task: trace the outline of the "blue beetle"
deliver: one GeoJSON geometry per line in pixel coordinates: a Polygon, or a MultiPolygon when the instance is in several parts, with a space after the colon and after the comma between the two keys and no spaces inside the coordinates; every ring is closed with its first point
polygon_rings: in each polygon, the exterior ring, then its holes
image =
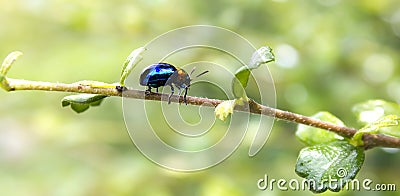
{"type": "MultiPolygon", "coordinates": [[[[170,64],[161,62],[159,63],[153,64],[145,68],[142,72],[140,76],[140,85],[148,87],[147,91],[151,93],[151,88],[156,88],[156,92],[158,93],[158,87],[163,86],[170,86],[171,90],[171,94],[168,98],[168,104],[170,104],[170,99],[174,93],[174,89],[173,85],[178,88],[179,94],[181,89],[185,89],[184,98],[184,102],[187,104],[186,98],[188,89],[190,85],[191,80],[189,74],[184,70],[176,67],[170,64]]],[[[197,76],[198,77],[208,72],[209,71],[205,71],[197,76]]]]}

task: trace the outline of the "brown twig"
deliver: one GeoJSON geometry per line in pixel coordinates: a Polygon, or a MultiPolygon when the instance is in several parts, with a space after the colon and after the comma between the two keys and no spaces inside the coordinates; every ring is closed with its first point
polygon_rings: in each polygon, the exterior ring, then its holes
{"type": "MultiPolygon", "coordinates": [[[[168,101],[168,94],[148,93],[144,91],[129,89],[122,91],[116,89],[112,84],[108,85],[110,87],[101,87],[78,83],[67,84],[63,83],[58,83],[44,82],[21,80],[17,79],[5,78],[6,80],[7,88],[2,87],[8,91],[25,90],[38,90],[49,91],[72,92],[80,93],[101,94],[109,96],[117,96],[129,98],[162,101],[168,101]]],[[[334,124],[298,114],[273,108],[259,104],[250,99],[248,107],[239,106],[235,107],[235,111],[241,111],[265,115],[279,119],[306,125],[331,131],[348,138],[351,138],[357,131],[357,129],[340,126],[334,124]]],[[[363,134],[364,149],[369,149],[375,147],[383,147],[400,148],[400,139],[383,135],[375,134],[363,134]]],[[[187,96],[187,104],[196,105],[203,105],[213,107],[215,107],[224,101],[221,100],[187,96]]],[[[179,96],[175,95],[171,97],[171,102],[179,103],[183,103],[183,98],[179,96]]]]}

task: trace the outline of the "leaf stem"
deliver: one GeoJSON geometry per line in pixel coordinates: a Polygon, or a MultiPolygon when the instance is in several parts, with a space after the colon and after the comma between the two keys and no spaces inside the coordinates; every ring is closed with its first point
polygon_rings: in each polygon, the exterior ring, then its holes
{"type": "MultiPolygon", "coordinates": [[[[116,85],[109,84],[105,87],[86,85],[78,82],[69,84],[65,83],[58,83],[35,81],[23,80],[19,79],[5,78],[8,84],[7,88],[3,87],[6,91],[29,90],[52,91],[97,94],[101,94],[109,96],[117,96],[136,99],[142,99],[160,101],[168,101],[168,96],[170,95],[155,93],[149,93],[145,91],[137,90],[128,88],[122,91],[115,88],[109,88],[116,85]]],[[[341,126],[319,120],[313,118],[290,112],[277,109],[262,105],[250,99],[248,106],[236,106],[234,111],[240,111],[264,115],[291,122],[302,124],[319,128],[334,132],[347,138],[353,137],[358,130],[353,128],[341,126]]],[[[400,148],[400,139],[393,137],[377,134],[363,134],[364,149],[368,149],[379,146],[383,147],[400,148]]],[[[188,96],[187,97],[187,104],[196,105],[203,105],[211,107],[215,107],[225,100],[221,100],[188,96]]],[[[183,97],[177,95],[171,96],[171,102],[179,103],[183,103],[183,97]]]]}

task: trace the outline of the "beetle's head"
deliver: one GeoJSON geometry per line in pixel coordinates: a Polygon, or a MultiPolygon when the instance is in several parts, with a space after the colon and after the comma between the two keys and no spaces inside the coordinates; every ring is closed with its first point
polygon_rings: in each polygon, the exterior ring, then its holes
{"type": "Polygon", "coordinates": [[[177,87],[182,88],[188,88],[190,85],[190,81],[191,81],[190,77],[188,73],[182,69],[178,69],[171,77],[173,77],[173,82],[177,87]]]}

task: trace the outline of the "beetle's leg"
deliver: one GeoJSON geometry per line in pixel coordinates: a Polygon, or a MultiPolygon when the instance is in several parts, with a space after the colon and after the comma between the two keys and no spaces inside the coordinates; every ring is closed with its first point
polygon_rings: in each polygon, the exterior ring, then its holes
{"type": "Polygon", "coordinates": [[[179,105],[180,103],[181,89],[181,88],[177,86],[178,90],[178,97],[179,95],[178,99],[179,105]]]}
{"type": "Polygon", "coordinates": [[[124,86],[117,85],[116,88],[116,90],[120,92],[125,91],[128,89],[124,86]]]}
{"type": "Polygon", "coordinates": [[[171,85],[173,84],[170,85],[171,89],[171,93],[168,98],[168,104],[172,103],[171,102],[171,98],[174,93],[174,87],[171,85]]]}
{"type": "Polygon", "coordinates": [[[184,96],[184,101],[187,106],[187,99],[186,99],[188,88],[186,86],[184,96]]]}
{"type": "Polygon", "coordinates": [[[149,85],[148,88],[145,92],[147,94],[151,94],[151,87],[149,85]]]}

